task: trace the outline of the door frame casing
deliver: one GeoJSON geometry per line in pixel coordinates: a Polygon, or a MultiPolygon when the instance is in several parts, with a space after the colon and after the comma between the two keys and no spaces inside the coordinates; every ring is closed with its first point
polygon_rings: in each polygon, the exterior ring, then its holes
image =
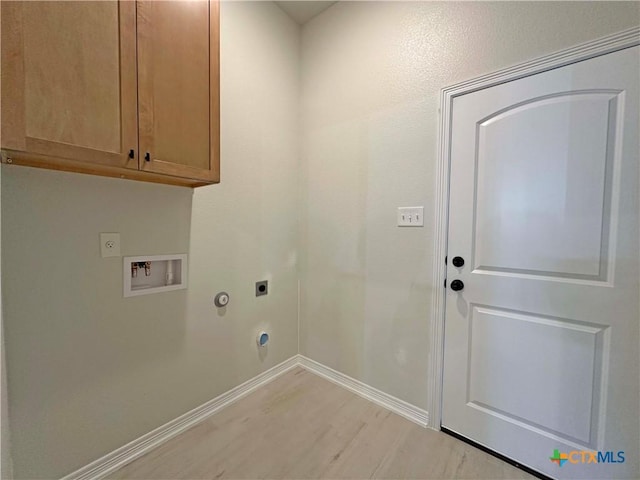
{"type": "Polygon", "coordinates": [[[435,215],[435,233],[433,285],[430,352],[428,406],[430,428],[440,430],[442,418],[442,397],[444,373],[444,343],[445,299],[446,289],[444,284],[446,277],[446,266],[444,260],[447,255],[449,200],[451,136],[453,101],[456,97],[501,84],[628,48],[640,45],[640,27],[635,27],[525,62],[446,87],[441,90],[440,96],[437,169],[435,179],[436,204],[435,215]]]}

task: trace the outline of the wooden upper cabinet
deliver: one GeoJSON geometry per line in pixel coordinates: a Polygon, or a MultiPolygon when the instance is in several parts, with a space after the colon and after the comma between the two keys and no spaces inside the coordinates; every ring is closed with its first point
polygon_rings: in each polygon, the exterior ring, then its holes
{"type": "Polygon", "coordinates": [[[139,139],[143,170],[182,177],[215,181],[219,181],[218,74],[218,3],[206,1],[150,1],[137,1],[139,139]]]}
{"type": "Polygon", "coordinates": [[[135,4],[128,2],[67,2],[63,1],[23,2],[2,1],[2,113],[1,118],[2,148],[102,165],[137,168],[137,161],[129,158],[129,151],[137,152],[135,4]]]}
{"type": "Polygon", "coordinates": [[[1,144],[4,162],[182,185],[195,186],[219,182],[219,5],[217,0],[163,1],[7,1],[1,0],[2,48],[1,144]]]}

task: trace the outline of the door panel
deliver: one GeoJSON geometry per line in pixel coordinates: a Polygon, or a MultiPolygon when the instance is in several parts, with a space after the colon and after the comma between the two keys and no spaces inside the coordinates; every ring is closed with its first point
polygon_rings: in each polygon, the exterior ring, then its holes
{"type": "Polygon", "coordinates": [[[50,140],[106,151],[118,151],[121,141],[119,122],[120,117],[118,4],[114,2],[91,3],[55,2],[27,2],[24,6],[24,25],[26,34],[24,40],[25,75],[26,131],[28,137],[50,140]],[[88,63],[84,52],[87,48],[93,52],[93,59],[88,63]],[[96,95],[87,95],[80,100],[77,93],[91,90],[96,95]],[[72,35],[59,35],[59,30],[71,27],[72,35]],[[60,61],[60,52],[64,52],[64,63],[60,61]],[[87,120],[95,116],[94,122],[87,120]],[[68,85],[64,90],[60,85],[68,85]]]}
{"type": "Polygon", "coordinates": [[[494,115],[478,123],[476,202],[474,267],[481,269],[566,277],[601,279],[601,267],[606,267],[606,260],[602,258],[603,238],[608,238],[608,214],[605,210],[604,196],[610,197],[610,175],[613,158],[607,146],[615,142],[615,120],[618,92],[592,92],[586,91],[536,99],[494,115]]]}
{"type": "Polygon", "coordinates": [[[211,45],[210,38],[210,6],[208,1],[138,1],[137,5],[138,27],[140,147],[142,157],[149,151],[150,160],[142,162],[143,169],[156,172],[191,178],[212,179],[210,129],[210,111],[211,107],[210,76],[211,45]]]}
{"type": "Polygon", "coordinates": [[[106,1],[100,2],[54,2],[2,2],[3,43],[2,47],[3,83],[2,101],[3,109],[13,121],[2,121],[3,148],[115,166],[130,166],[137,169],[137,162],[128,156],[130,150],[137,150],[135,39],[133,34],[135,27],[135,6],[127,2],[106,1]]]}
{"type": "Polygon", "coordinates": [[[489,308],[473,305],[471,315],[470,336],[468,402],[472,406],[486,410],[489,415],[503,415],[510,421],[522,423],[530,427],[540,429],[571,441],[594,447],[598,418],[596,414],[602,391],[599,380],[602,372],[602,354],[606,327],[577,323],[570,320],[523,314],[502,309],[489,308]],[[572,409],[565,415],[557,415],[557,407],[565,398],[573,398],[572,409]],[[536,389],[545,384],[554,385],[554,390],[547,389],[542,395],[536,389]],[[505,358],[511,359],[507,364],[502,363],[505,358]]]}
{"type": "Polygon", "coordinates": [[[448,285],[457,278],[465,283],[458,293],[447,288],[442,425],[546,475],[565,478],[638,478],[639,424],[639,261],[638,180],[640,175],[638,131],[640,47],[634,47],[454,98],[452,116],[451,170],[448,257],[461,256],[467,261],[461,269],[448,264],[448,285]],[[556,449],[566,453],[577,450],[626,451],[625,463],[566,463],[561,467],[549,460],[556,449]]]}

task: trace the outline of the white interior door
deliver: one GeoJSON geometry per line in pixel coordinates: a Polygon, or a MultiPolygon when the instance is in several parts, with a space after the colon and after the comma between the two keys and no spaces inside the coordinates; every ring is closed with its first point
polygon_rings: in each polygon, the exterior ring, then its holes
{"type": "Polygon", "coordinates": [[[442,426],[554,478],[640,478],[639,317],[639,175],[639,106],[640,47],[633,47],[454,98],[452,116],[450,192],[442,426]],[[568,456],[561,466],[551,460],[555,450],[568,456]],[[454,267],[453,257],[462,257],[464,266],[454,267]],[[462,290],[454,291],[453,280],[464,282],[462,290]],[[602,451],[601,458],[577,452],[602,451]]]}

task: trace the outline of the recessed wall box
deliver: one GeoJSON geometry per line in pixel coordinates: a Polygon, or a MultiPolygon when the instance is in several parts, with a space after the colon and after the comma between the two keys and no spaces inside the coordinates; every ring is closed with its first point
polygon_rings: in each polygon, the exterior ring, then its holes
{"type": "Polygon", "coordinates": [[[174,255],[153,255],[129,257],[124,257],[123,270],[123,297],[129,297],[163,292],[187,288],[187,254],[176,254],[174,255]]]}

